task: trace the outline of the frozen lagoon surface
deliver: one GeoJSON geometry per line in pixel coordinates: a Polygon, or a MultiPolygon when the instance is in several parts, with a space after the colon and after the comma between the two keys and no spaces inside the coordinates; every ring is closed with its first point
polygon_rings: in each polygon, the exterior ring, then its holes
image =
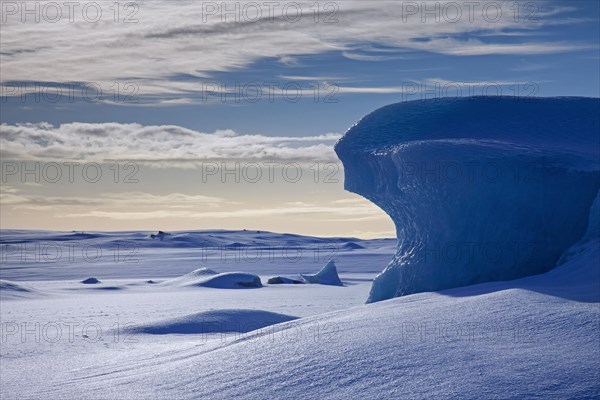
{"type": "Polygon", "coordinates": [[[469,103],[453,101],[405,103],[380,109],[352,128],[336,148],[345,165],[346,187],[378,203],[395,221],[399,240],[391,240],[324,239],[260,232],[179,232],[151,240],[148,233],[74,233],[2,231],[2,243],[6,257],[1,268],[0,315],[3,329],[0,356],[1,399],[140,399],[171,398],[175,399],[290,398],[307,399],[490,398],[599,398],[600,390],[600,200],[598,196],[598,99],[542,99],[517,102],[513,99],[468,99],[469,103]],[[111,253],[93,263],[76,260],[50,263],[32,259],[38,251],[23,244],[59,243],[63,240],[91,241],[103,249],[118,248],[138,262],[128,263],[111,253]],[[435,171],[438,185],[430,185],[431,174],[421,175],[416,168],[434,158],[440,167],[425,165],[428,171],[445,168],[445,161],[464,167],[495,165],[525,174],[528,180],[500,178],[463,184],[435,171]],[[512,263],[501,257],[469,253],[466,259],[432,248],[479,238],[481,243],[502,246],[535,242],[535,251],[511,253],[512,263]],[[267,277],[317,273],[333,257],[343,286],[320,285],[266,284],[267,277]],[[240,271],[261,276],[263,287],[213,288],[186,283],[203,282],[218,273],[240,271]],[[280,250],[310,249],[294,260],[280,250]],[[404,134],[405,129],[424,136],[420,142],[404,134]],[[228,251],[249,250],[236,261],[228,251]],[[101,283],[82,285],[81,280],[96,277],[101,283]],[[494,195],[502,196],[502,203],[489,198],[494,195]]]}

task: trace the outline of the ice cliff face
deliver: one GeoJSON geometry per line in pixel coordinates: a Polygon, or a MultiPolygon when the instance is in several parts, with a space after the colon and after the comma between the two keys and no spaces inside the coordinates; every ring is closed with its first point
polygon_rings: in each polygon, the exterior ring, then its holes
{"type": "Polygon", "coordinates": [[[386,269],[375,279],[368,301],[372,302],[423,291],[438,290],[488,281],[507,280],[545,272],[553,268],[564,252],[584,236],[590,220],[590,209],[600,187],[600,99],[574,98],[550,98],[518,99],[510,97],[475,97],[467,98],[417,101],[393,104],[374,111],[353,126],[337,144],[335,150],[344,164],[346,189],[366,197],[385,211],[395,222],[398,240],[397,253],[386,269]]]}

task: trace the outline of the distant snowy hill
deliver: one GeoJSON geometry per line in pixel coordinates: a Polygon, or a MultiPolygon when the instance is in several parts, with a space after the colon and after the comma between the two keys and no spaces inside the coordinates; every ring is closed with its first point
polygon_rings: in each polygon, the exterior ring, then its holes
{"type": "Polygon", "coordinates": [[[395,251],[396,239],[381,239],[367,240],[339,237],[325,238],[251,230],[228,231],[224,230],[214,230],[162,232],[119,231],[115,232],[67,232],[20,230],[1,230],[0,235],[0,278],[8,280],[48,280],[97,278],[101,280],[110,279],[145,277],[152,278],[174,278],[202,267],[208,267],[220,272],[244,271],[261,274],[288,274],[309,273],[320,269],[329,259],[335,259],[341,272],[378,272],[384,268],[395,251]]]}

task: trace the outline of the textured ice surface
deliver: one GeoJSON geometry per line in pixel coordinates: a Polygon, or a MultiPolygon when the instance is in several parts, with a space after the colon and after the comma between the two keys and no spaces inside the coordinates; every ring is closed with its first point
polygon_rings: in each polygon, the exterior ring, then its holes
{"type": "Polygon", "coordinates": [[[600,100],[581,98],[554,98],[516,99],[509,97],[479,97],[408,102],[389,105],[371,113],[350,129],[336,145],[336,152],[344,164],[346,189],[368,198],[390,215],[396,226],[398,241],[397,253],[389,265],[375,280],[369,298],[371,302],[423,291],[431,291],[489,281],[507,280],[542,273],[554,268],[563,253],[581,239],[587,227],[590,208],[600,186],[599,163],[600,100]]]}

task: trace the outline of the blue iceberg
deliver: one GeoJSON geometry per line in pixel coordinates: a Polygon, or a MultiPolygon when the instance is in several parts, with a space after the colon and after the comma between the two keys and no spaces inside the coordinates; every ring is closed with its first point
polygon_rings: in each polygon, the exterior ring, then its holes
{"type": "Polygon", "coordinates": [[[368,300],[372,302],[424,291],[433,291],[491,281],[509,280],[547,272],[555,267],[565,252],[583,238],[591,221],[590,210],[600,188],[600,99],[584,98],[551,98],[474,97],[406,102],[383,107],[366,116],[350,129],[334,148],[344,165],[346,190],[362,195],[377,205],[390,216],[395,223],[398,241],[397,253],[388,266],[375,278],[368,300]]]}

